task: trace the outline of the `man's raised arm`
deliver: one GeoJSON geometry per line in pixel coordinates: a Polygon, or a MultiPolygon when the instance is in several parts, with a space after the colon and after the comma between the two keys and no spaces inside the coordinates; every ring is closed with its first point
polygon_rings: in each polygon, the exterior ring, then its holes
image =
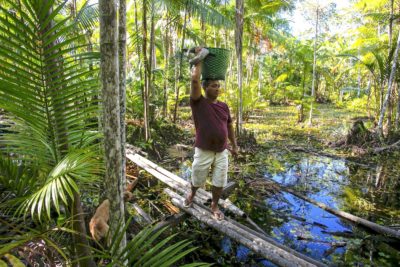
{"type": "Polygon", "coordinates": [[[192,68],[191,79],[191,91],[190,95],[193,100],[196,100],[200,98],[201,94],[201,85],[200,81],[201,69],[201,62],[199,62],[192,68]]]}

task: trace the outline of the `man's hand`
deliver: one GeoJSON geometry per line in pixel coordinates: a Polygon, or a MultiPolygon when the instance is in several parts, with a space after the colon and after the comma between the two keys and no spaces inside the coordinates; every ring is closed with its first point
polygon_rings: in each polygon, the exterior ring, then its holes
{"type": "Polygon", "coordinates": [[[209,53],[209,52],[206,48],[200,47],[196,47],[194,50],[194,52],[196,56],[188,62],[192,65],[196,66],[200,64],[203,60],[209,53]]]}
{"type": "Polygon", "coordinates": [[[236,159],[238,155],[239,150],[237,146],[235,144],[234,147],[233,145],[231,149],[229,149],[229,150],[234,158],[236,159]]]}

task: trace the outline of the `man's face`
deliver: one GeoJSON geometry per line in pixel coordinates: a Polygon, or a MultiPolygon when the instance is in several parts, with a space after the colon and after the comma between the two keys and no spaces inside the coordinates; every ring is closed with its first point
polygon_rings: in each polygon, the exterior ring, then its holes
{"type": "Polygon", "coordinates": [[[220,89],[220,85],[219,81],[210,81],[208,85],[205,89],[205,91],[207,98],[213,99],[217,99],[218,95],[219,97],[220,89]]]}

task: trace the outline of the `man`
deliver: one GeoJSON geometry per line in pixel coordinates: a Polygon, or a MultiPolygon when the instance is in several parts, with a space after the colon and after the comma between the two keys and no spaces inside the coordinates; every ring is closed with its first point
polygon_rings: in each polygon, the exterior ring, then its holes
{"type": "MultiPolygon", "coordinates": [[[[212,197],[211,208],[214,218],[218,220],[224,219],[224,214],[218,209],[218,201],[221,196],[223,188],[227,183],[228,160],[227,139],[229,139],[232,147],[230,150],[233,156],[237,156],[238,150],[235,136],[229,109],[226,103],[217,100],[220,90],[220,84],[218,80],[202,80],[202,86],[205,93],[205,97],[202,95],[200,82],[201,68],[201,62],[197,62],[192,69],[191,84],[190,104],[195,125],[196,133],[195,151],[194,160],[192,165],[191,190],[186,199],[184,205],[188,208],[191,204],[198,188],[204,186],[207,177],[211,166],[213,167],[212,176],[212,197]]],[[[196,48],[196,53],[200,52],[202,48],[196,48]]]]}

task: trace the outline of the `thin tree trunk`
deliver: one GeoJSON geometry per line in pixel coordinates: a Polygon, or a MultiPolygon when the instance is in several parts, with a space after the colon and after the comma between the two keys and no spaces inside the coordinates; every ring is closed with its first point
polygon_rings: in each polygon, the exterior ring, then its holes
{"type": "MultiPolygon", "coordinates": [[[[150,98],[154,99],[155,94],[154,87],[154,76],[152,72],[156,68],[155,61],[156,60],[154,52],[155,52],[155,13],[154,0],[152,0],[151,3],[151,21],[150,34],[149,55],[149,67],[150,69],[148,75],[149,75],[148,80],[149,78],[149,98],[150,98]]],[[[149,114],[150,116],[151,118],[151,114],[149,114]]]]}
{"type": "Polygon", "coordinates": [[[90,250],[88,241],[86,237],[87,236],[87,232],[84,218],[84,214],[81,203],[80,196],[77,192],[74,192],[74,199],[72,208],[73,228],[76,232],[73,236],[76,256],[79,266],[95,267],[96,265],[91,256],[91,252],[90,250]]]}
{"type": "Polygon", "coordinates": [[[150,69],[149,62],[147,56],[147,11],[146,0],[143,0],[142,15],[142,31],[143,39],[142,48],[144,68],[144,120],[145,140],[148,141],[151,137],[150,138],[149,113],[149,89],[150,69]]]}
{"type": "Polygon", "coordinates": [[[394,11],[394,0],[390,0],[390,10],[389,27],[389,35],[388,33],[389,41],[389,54],[391,53],[393,38],[393,29],[394,11]]]}
{"type": "MultiPolygon", "coordinates": [[[[101,63],[102,96],[103,104],[104,134],[105,156],[105,162],[104,195],[110,202],[110,236],[116,235],[118,225],[122,223],[122,227],[124,227],[124,215],[123,190],[121,140],[121,132],[119,94],[119,76],[117,26],[117,6],[115,1],[99,0],[100,18],[100,41],[101,63]]],[[[125,241],[124,239],[118,249],[121,251],[125,248],[125,241]]]]}
{"type": "MultiPolygon", "coordinates": [[[[126,132],[125,124],[126,104],[126,60],[127,56],[126,39],[126,0],[119,0],[119,31],[118,29],[119,37],[119,92],[120,109],[121,141],[121,154],[122,164],[121,168],[122,176],[122,182],[123,188],[126,188],[126,159],[125,154],[126,132]]],[[[126,241],[126,237],[122,239],[126,241]]]]}
{"type": "Polygon", "coordinates": [[[311,98],[312,96],[311,102],[312,100],[311,104],[309,116],[309,125],[312,125],[313,104],[315,101],[315,93],[316,73],[316,62],[317,58],[316,53],[317,43],[318,33],[319,13],[319,7],[317,7],[316,14],[316,23],[315,30],[313,58],[313,70],[312,83],[311,98]]]}
{"type": "Polygon", "coordinates": [[[259,58],[259,64],[258,81],[258,90],[257,95],[259,99],[261,96],[262,85],[263,75],[264,58],[264,55],[260,55],[259,58]]]}
{"type": "Polygon", "coordinates": [[[397,85],[397,92],[398,96],[397,103],[397,107],[395,121],[395,129],[398,130],[399,130],[400,118],[400,87],[398,83],[397,85]]]}
{"type": "Polygon", "coordinates": [[[166,24],[165,38],[164,45],[164,59],[165,63],[164,72],[164,83],[163,88],[164,86],[163,97],[163,117],[166,118],[167,116],[168,95],[168,91],[167,93],[168,88],[169,70],[169,34],[170,30],[169,21],[169,17],[167,17],[166,24]]]}
{"type": "Polygon", "coordinates": [[[370,102],[372,93],[371,92],[371,84],[372,84],[371,80],[371,76],[369,76],[369,82],[368,80],[367,90],[368,96],[367,98],[366,109],[368,113],[368,117],[371,117],[370,102]]]}
{"type": "Polygon", "coordinates": [[[135,22],[136,40],[137,45],[136,45],[138,60],[138,70],[140,78],[140,86],[142,97],[143,104],[145,102],[144,99],[144,88],[143,77],[142,68],[141,53],[141,49],[139,39],[139,28],[138,21],[137,6],[137,2],[138,1],[134,0],[134,5],[135,13],[134,11],[135,22]]]}
{"type": "MultiPolygon", "coordinates": [[[[358,66],[358,76],[357,81],[358,85],[357,92],[357,97],[360,97],[361,89],[361,66],[358,66]]],[[[361,57],[360,54],[360,47],[358,50],[358,55],[359,59],[361,57]]]]}
{"type": "Polygon", "coordinates": [[[400,32],[399,34],[397,44],[392,63],[391,71],[388,84],[388,88],[387,93],[384,100],[381,111],[380,116],[378,123],[378,131],[380,135],[382,138],[384,137],[383,132],[383,122],[386,110],[391,97],[392,90],[392,86],[396,71],[398,55],[399,51],[400,43],[400,32]]]}
{"type": "Polygon", "coordinates": [[[243,32],[243,28],[244,6],[244,0],[236,0],[236,6],[235,19],[236,23],[235,34],[235,43],[237,59],[238,86],[239,92],[239,100],[238,111],[237,122],[236,126],[237,134],[240,135],[242,131],[242,123],[243,109],[242,86],[243,79],[242,68],[243,65],[242,58],[243,32]]]}
{"type": "Polygon", "coordinates": [[[173,122],[176,123],[177,117],[178,106],[180,90],[179,83],[182,74],[183,54],[184,43],[188,16],[188,0],[186,0],[185,8],[184,25],[183,23],[182,33],[181,44],[179,54],[180,54],[179,67],[176,79],[179,82],[176,86],[175,104],[173,118],[173,122]]]}

